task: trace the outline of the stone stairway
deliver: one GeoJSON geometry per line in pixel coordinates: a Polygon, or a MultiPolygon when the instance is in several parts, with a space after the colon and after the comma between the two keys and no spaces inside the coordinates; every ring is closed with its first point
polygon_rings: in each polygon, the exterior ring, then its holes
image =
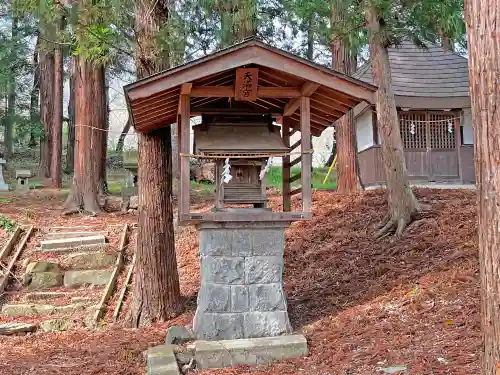
{"type": "Polygon", "coordinates": [[[38,246],[33,249],[24,260],[22,266],[22,288],[16,293],[12,293],[12,298],[1,307],[1,316],[0,333],[9,334],[28,332],[38,329],[44,331],[59,331],[82,327],[89,327],[97,324],[100,314],[95,313],[102,310],[104,304],[110,293],[108,289],[113,288],[117,275],[121,268],[122,257],[118,249],[110,247],[106,234],[72,228],[53,228],[43,234],[38,246]]]}

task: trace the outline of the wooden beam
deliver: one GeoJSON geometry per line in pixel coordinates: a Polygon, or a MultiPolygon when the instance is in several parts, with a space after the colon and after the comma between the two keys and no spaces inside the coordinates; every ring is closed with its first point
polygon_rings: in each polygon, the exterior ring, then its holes
{"type": "Polygon", "coordinates": [[[289,195],[292,196],[297,194],[302,193],[302,187],[300,187],[295,189],[291,191],[290,191],[289,195]]]}
{"type": "MultiPolygon", "coordinates": [[[[185,157],[179,156],[180,161],[180,172],[179,207],[180,217],[189,212],[190,202],[190,171],[189,158],[185,157]]],[[[180,139],[180,144],[179,149],[180,153],[186,154],[190,154],[190,97],[187,95],[181,95],[180,98],[181,111],[180,116],[180,121],[181,125],[179,133],[180,139]]]]}
{"type": "MultiPolygon", "coordinates": [[[[192,87],[190,97],[234,97],[235,91],[233,86],[196,86],[192,87]]],[[[301,96],[301,92],[298,88],[290,87],[269,87],[259,86],[257,92],[257,97],[266,98],[297,98],[301,96]]]]}
{"type": "Polygon", "coordinates": [[[312,149],[311,140],[310,99],[309,97],[302,97],[300,107],[301,125],[300,129],[302,142],[302,162],[301,167],[302,203],[302,208],[304,212],[312,212],[312,154],[308,152],[312,149]]]}
{"type": "Polygon", "coordinates": [[[301,146],[301,139],[297,140],[292,146],[290,146],[291,151],[292,150],[296,149],[300,144],[301,146]]]}
{"type": "Polygon", "coordinates": [[[185,83],[181,86],[181,90],[180,94],[183,95],[190,95],[191,93],[192,88],[193,84],[191,83],[185,83]]]}
{"type": "Polygon", "coordinates": [[[301,178],[301,172],[298,172],[300,173],[294,175],[289,178],[289,182],[292,183],[301,178]]]}
{"type": "Polygon", "coordinates": [[[290,163],[290,167],[295,166],[297,164],[301,163],[302,159],[302,157],[300,156],[298,157],[292,161],[290,163]]]}
{"type": "MultiPolygon", "coordinates": [[[[291,188],[289,180],[290,176],[290,155],[288,155],[283,157],[282,180],[283,190],[282,188],[283,211],[287,212],[291,211],[291,201],[289,193],[291,188]]],[[[284,145],[288,147],[290,144],[290,132],[291,122],[289,117],[282,117],[282,136],[284,145]]]]}
{"type": "MultiPolygon", "coordinates": [[[[291,116],[295,111],[299,109],[301,101],[301,97],[296,99],[291,100],[286,104],[283,115],[286,116],[291,116]]],[[[301,88],[301,95],[307,97],[311,96],[320,86],[319,84],[312,82],[306,82],[301,88]]]]}

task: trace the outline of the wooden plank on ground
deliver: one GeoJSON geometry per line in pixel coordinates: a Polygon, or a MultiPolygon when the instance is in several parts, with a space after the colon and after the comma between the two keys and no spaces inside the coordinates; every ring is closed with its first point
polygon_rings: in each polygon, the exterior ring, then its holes
{"type": "Polygon", "coordinates": [[[7,285],[9,276],[11,275],[12,269],[14,266],[21,253],[34,230],[34,226],[30,226],[26,231],[24,237],[18,245],[16,251],[11,258],[3,275],[0,281],[0,294],[2,294],[4,290],[7,285]]]}
{"type": "Polygon", "coordinates": [[[113,291],[119,274],[123,266],[123,253],[128,242],[128,224],[125,224],[123,228],[119,246],[119,251],[118,255],[113,272],[107,284],[97,308],[93,318],[93,322],[96,323],[100,320],[105,311],[104,307],[108,299],[110,298],[113,291]]]}
{"type": "Polygon", "coordinates": [[[113,316],[114,321],[117,321],[123,302],[126,293],[128,288],[128,286],[131,280],[135,263],[136,255],[135,257],[135,253],[131,264],[128,271],[124,284],[122,287],[117,304],[113,316]]]}
{"type": "Polygon", "coordinates": [[[5,261],[8,256],[9,256],[22,231],[20,227],[18,225],[16,228],[5,245],[0,252],[0,261],[5,261]]]}

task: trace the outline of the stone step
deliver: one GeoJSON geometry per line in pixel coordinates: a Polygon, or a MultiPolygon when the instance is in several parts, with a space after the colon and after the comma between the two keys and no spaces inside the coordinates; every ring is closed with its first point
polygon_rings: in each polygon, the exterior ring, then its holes
{"type": "Polygon", "coordinates": [[[15,323],[10,323],[0,324],[0,335],[5,335],[24,334],[28,332],[32,332],[36,330],[37,326],[35,324],[23,323],[17,323],[13,322],[15,323]]]}
{"type": "Polygon", "coordinates": [[[38,316],[51,315],[57,313],[66,313],[70,314],[75,312],[84,310],[86,305],[80,303],[76,304],[62,306],[57,306],[42,304],[7,304],[2,307],[2,314],[8,316],[12,317],[25,316],[38,316]]]}
{"type": "Polygon", "coordinates": [[[118,256],[118,253],[102,252],[85,252],[81,253],[75,253],[69,254],[63,258],[63,263],[70,269],[80,270],[89,269],[98,269],[108,267],[114,265],[118,256]]]}
{"type": "Polygon", "coordinates": [[[103,234],[86,237],[79,237],[59,239],[41,241],[41,251],[43,252],[59,250],[63,249],[68,250],[74,249],[78,248],[82,246],[97,245],[101,245],[106,243],[106,238],[103,234]]]}
{"type": "Polygon", "coordinates": [[[41,248],[36,248],[36,251],[50,253],[48,252],[59,254],[65,253],[86,252],[104,252],[109,248],[109,244],[107,243],[100,243],[102,244],[88,245],[82,245],[74,247],[44,250],[41,248]]]}
{"type": "MultiPolygon", "coordinates": [[[[24,301],[30,302],[35,301],[39,301],[43,300],[45,301],[60,298],[68,297],[74,293],[66,292],[46,292],[38,291],[40,292],[35,292],[27,293],[23,296],[24,301]]],[[[76,301],[71,301],[74,302],[76,301]]]]}
{"type": "Polygon", "coordinates": [[[64,275],[64,287],[69,288],[77,288],[84,285],[99,286],[103,286],[107,284],[113,273],[113,269],[104,269],[102,270],[78,270],[66,271],[64,275]]]}
{"type": "Polygon", "coordinates": [[[103,235],[103,233],[99,232],[92,232],[88,231],[90,232],[50,232],[45,236],[45,240],[67,239],[86,237],[92,237],[98,235],[103,235]]]}

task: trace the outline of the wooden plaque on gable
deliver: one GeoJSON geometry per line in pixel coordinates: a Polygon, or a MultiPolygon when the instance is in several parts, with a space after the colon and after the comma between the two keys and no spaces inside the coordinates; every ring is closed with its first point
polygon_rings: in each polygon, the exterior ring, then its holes
{"type": "Polygon", "coordinates": [[[237,68],[236,71],[235,94],[235,100],[242,101],[256,101],[257,97],[258,83],[258,68],[237,68]]]}

